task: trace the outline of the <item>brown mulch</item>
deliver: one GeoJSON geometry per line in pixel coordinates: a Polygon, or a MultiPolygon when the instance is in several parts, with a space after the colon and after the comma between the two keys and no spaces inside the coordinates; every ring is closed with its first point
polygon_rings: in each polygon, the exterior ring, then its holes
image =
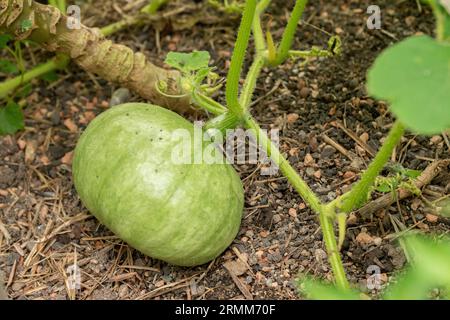
{"type": "MultiPolygon", "coordinates": [[[[59,80],[51,84],[35,81],[25,109],[26,129],[14,135],[0,138],[0,299],[3,283],[11,299],[299,299],[299,295],[295,279],[300,272],[327,279],[332,277],[316,215],[308,208],[282,176],[261,177],[259,166],[245,165],[235,167],[244,182],[246,194],[245,212],[240,233],[228,250],[208,265],[191,268],[175,267],[142,255],[122,242],[96,220],[80,203],[71,180],[71,162],[73,149],[81,132],[94,117],[106,109],[116,87],[71,65],[67,70],[59,72],[59,80]],[[80,267],[81,287],[74,291],[67,284],[74,262],[80,267]]],[[[369,98],[364,86],[366,72],[379,52],[390,44],[416,33],[433,34],[433,17],[427,8],[419,9],[414,1],[378,1],[383,13],[383,30],[367,30],[365,23],[369,1],[338,0],[310,2],[294,47],[301,49],[325,45],[331,33],[341,35],[343,42],[343,55],[332,59],[315,59],[304,65],[301,61],[291,61],[276,69],[264,69],[254,97],[259,100],[252,111],[263,127],[281,129],[280,146],[294,166],[323,200],[331,200],[348,189],[366,167],[392,123],[386,104],[369,98]]],[[[344,262],[350,281],[367,293],[366,270],[371,265],[379,266],[386,284],[394,274],[405,265],[405,258],[394,237],[396,223],[428,233],[449,233],[449,220],[436,217],[428,203],[449,195],[450,175],[447,167],[424,188],[422,196],[403,200],[368,215],[352,215],[343,251],[344,262]]],[[[174,2],[162,12],[177,10],[176,14],[151,26],[131,28],[114,35],[113,39],[143,52],[160,65],[168,51],[208,50],[219,73],[225,76],[239,19],[227,16],[203,5],[201,11],[194,10],[192,0],[174,2]]],[[[450,159],[450,147],[444,136],[425,137],[407,133],[393,156],[394,160],[411,169],[423,170],[435,160],[450,159]]],[[[103,26],[137,10],[135,6],[126,6],[127,1],[101,0],[83,8],[84,23],[93,26],[103,26]]],[[[273,35],[278,38],[289,12],[286,2],[279,0],[271,9],[273,35]]],[[[24,52],[42,62],[51,56],[30,45],[24,52]]],[[[131,96],[130,101],[139,101],[139,97],[131,96]]]]}

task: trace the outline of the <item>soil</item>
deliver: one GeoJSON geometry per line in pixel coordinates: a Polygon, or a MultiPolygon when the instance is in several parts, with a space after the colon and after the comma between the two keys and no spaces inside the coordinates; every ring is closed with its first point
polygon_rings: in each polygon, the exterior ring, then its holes
{"type": "MultiPolygon", "coordinates": [[[[282,176],[260,176],[260,166],[244,165],[235,166],[245,184],[246,199],[244,216],[240,233],[227,251],[209,265],[192,268],[175,267],[142,255],[122,242],[90,215],[80,202],[71,181],[71,156],[79,135],[92,119],[107,108],[116,86],[72,66],[58,73],[58,81],[49,84],[42,80],[34,82],[25,110],[26,128],[15,135],[0,138],[0,288],[4,280],[10,299],[296,299],[302,298],[295,280],[301,272],[326,280],[332,277],[317,218],[282,176]],[[81,271],[81,287],[74,293],[65,285],[75,259],[81,271]]],[[[419,33],[433,34],[433,16],[427,8],[420,9],[415,1],[376,1],[382,10],[382,30],[368,30],[366,8],[374,1],[337,0],[310,2],[294,46],[298,49],[307,49],[314,45],[325,47],[330,35],[337,34],[342,38],[343,51],[340,57],[289,62],[276,69],[265,69],[259,80],[252,112],[263,127],[280,129],[280,146],[298,172],[323,199],[329,201],[349,188],[372,158],[371,152],[379,147],[393,122],[385,103],[371,99],[365,89],[365,74],[378,54],[386,47],[408,36],[419,33]],[[323,133],[351,154],[346,156],[324,140],[323,133]],[[365,142],[359,145],[351,138],[352,134],[365,142]]],[[[366,283],[368,266],[379,266],[384,286],[404,265],[406,260],[396,239],[394,224],[428,233],[449,233],[449,220],[433,215],[426,203],[448,195],[450,186],[449,170],[445,170],[424,189],[422,197],[403,200],[368,217],[355,214],[350,217],[348,234],[342,252],[347,273],[352,284],[375,297],[379,291],[368,291],[366,283]]],[[[174,2],[162,10],[166,13],[176,10],[177,14],[153,25],[129,28],[110,38],[143,52],[159,65],[169,51],[208,50],[219,73],[225,76],[239,19],[217,11],[197,0],[199,7],[187,0],[174,2]]],[[[425,137],[407,133],[391,159],[408,168],[422,170],[434,160],[450,158],[450,147],[443,136],[425,137]]],[[[127,1],[102,0],[86,3],[82,9],[84,24],[101,27],[139,10],[127,1]]],[[[279,1],[271,7],[273,37],[279,38],[292,2],[279,1]]],[[[33,62],[45,61],[52,56],[30,45],[24,52],[31,69],[33,62]]],[[[139,97],[131,95],[129,101],[140,101],[139,97]]]]}

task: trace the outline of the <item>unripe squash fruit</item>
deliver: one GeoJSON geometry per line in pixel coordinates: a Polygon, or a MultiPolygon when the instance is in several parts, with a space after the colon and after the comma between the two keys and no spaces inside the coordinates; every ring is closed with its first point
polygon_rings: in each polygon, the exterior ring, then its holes
{"type": "Polygon", "coordinates": [[[176,130],[183,129],[188,130],[193,137],[194,125],[174,112],[154,105],[135,103],[130,103],[114,107],[104,112],[91,122],[81,136],[75,149],[73,163],[73,178],[75,187],[82,202],[91,213],[121,239],[148,256],[181,266],[192,266],[204,264],[219,256],[231,243],[238,233],[242,217],[244,197],[242,184],[239,177],[231,165],[225,162],[221,164],[173,164],[172,157],[174,145],[173,134],[176,130]]]}

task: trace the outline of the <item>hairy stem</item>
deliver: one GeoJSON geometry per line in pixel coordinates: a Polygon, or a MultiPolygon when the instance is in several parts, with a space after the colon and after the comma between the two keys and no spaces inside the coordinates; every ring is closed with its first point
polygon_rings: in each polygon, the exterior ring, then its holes
{"type": "Polygon", "coordinates": [[[150,0],[150,3],[142,8],[141,11],[143,13],[151,14],[155,14],[159,9],[162,5],[166,4],[169,0],[150,0]]]}
{"type": "Polygon", "coordinates": [[[285,177],[287,178],[299,194],[303,199],[312,209],[318,213],[322,211],[322,205],[319,199],[303,179],[299,176],[297,172],[281,154],[278,148],[267,136],[261,129],[257,122],[249,115],[245,117],[245,124],[248,129],[254,130],[258,142],[268,155],[280,169],[285,177]]]}
{"type": "Polygon", "coordinates": [[[227,76],[226,95],[226,99],[227,105],[231,112],[237,115],[243,115],[243,110],[239,103],[238,97],[239,93],[239,82],[244,60],[250,37],[256,5],[256,0],[247,0],[243,15],[231,61],[230,69],[227,76]]]}
{"type": "Polygon", "coordinates": [[[357,209],[363,205],[367,200],[368,193],[370,188],[375,182],[375,180],[382,170],[387,162],[394,149],[399,142],[404,132],[405,128],[399,121],[395,122],[381,148],[372,162],[362,176],[359,182],[355,185],[354,185],[349,193],[343,197],[340,208],[343,212],[348,213],[355,209],[357,209]]]}
{"type": "Polygon", "coordinates": [[[258,53],[263,51],[266,49],[266,45],[264,39],[261,23],[261,16],[269,4],[271,0],[262,0],[258,2],[254,16],[253,21],[252,30],[255,44],[256,52],[258,53]]]}
{"type": "Polygon", "coordinates": [[[289,50],[291,49],[294,39],[297,28],[298,23],[305,9],[306,5],[308,1],[306,0],[297,0],[283,35],[278,49],[277,56],[275,63],[276,66],[284,62],[288,57],[289,50]]]}
{"type": "Polygon", "coordinates": [[[193,91],[192,96],[192,103],[198,106],[215,115],[220,115],[224,114],[227,110],[225,107],[211,98],[201,93],[193,91]]]}
{"type": "Polygon", "coordinates": [[[341,289],[346,290],[350,287],[347,279],[340,254],[340,251],[336,239],[333,226],[333,220],[329,216],[331,214],[326,212],[326,206],[322,206],[322,210],[319,214],[319,219],[325,245],[327,252],[329,262],[332,268],[335,279],[336,285],[341,289]]]}
{"type": "Polygon", "coordinates": [[[334,274],[337,286],[344,290],[349,288],[348,280],[346,278],[333,228],[333,220],[328,216],[333,215],[326,212],[327,206],[323,205],[318,197],[310,188],[305,181],[301,178],[297,172],[281,154],[279,150],[261,129],[255,120],[250,116],[246,116],[245,121],[246,128],[253,130],[259,144],[271,158],[280,169],[284,175],[302,198],[315,212],[319,214],[319,219],[325,244],[328,254],[328,258],[334,274]]]}
{"type": "Polygon", "coordinates": [[[246,111],[252,99],[253,93],[255,89],[257,80],[260,74],[265,62],[265,60],[262,55],[257,55],[254,60],[250,68],[246,78],[240,98],[239,102],[243,109],[246,111]]]}

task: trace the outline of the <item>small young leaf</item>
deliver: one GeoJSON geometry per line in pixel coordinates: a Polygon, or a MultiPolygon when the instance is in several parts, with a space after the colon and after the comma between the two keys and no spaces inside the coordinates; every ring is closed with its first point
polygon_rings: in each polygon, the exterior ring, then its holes
{"type": "Polygon", "coordinates": [[[393,191],[392,185],[386,182],[383,182],[376,186],[376,191],[383,193],[389,193],[393,191]]]}
{"type": "Polygon", "coordinates": [[[6,107],[0,107],[0,135],[13,134],[19,130],[24,128],[24,120],[22,112],[20,107],[17,103],[9,102],[6,107]]]}
{"type": "Polygon", "coordinates": [[[207,67],[209,68],[203,68],[197,71],[197,72],[195,76],[195,81],[197,84],[201,84],[208,76],[210,73],[212,69],[212,68],[207,67]]]}
{"type": "Polygon", "coordinates": [[[385,50],[378,58],[368,74],[368,91],[377,98],[386,100],[391,103],[391,110],[399,119],[403,123],[415,132],[422,134],[437,134],[450,128],[450,44],[440,43],[427,36],[413,36],[385,50]]]}
{"type": "Polygon", "coordinates": [[[190,53],[169,52],[166,58],[165,63],[174,68],[179,70],[184,73],[187,73],[200,70],[208,67],[208,65],[210,60],[210,56],[209,52],[205,51],[195,51],[190,53]]]}
{"type": "Polygon", "coordinates": [[[17,73],[19,71],[17,65],[10,61],[6,60],[0,60],[0,72],[11,74],[17,73]]]}
{"type": "Polygon", "coordinates": [[[415,179],[419,177],[422,173],[423,172],[419,170],[405,169],[404,170],[402,173],[404,175],[412,179],[415,179]]]}

